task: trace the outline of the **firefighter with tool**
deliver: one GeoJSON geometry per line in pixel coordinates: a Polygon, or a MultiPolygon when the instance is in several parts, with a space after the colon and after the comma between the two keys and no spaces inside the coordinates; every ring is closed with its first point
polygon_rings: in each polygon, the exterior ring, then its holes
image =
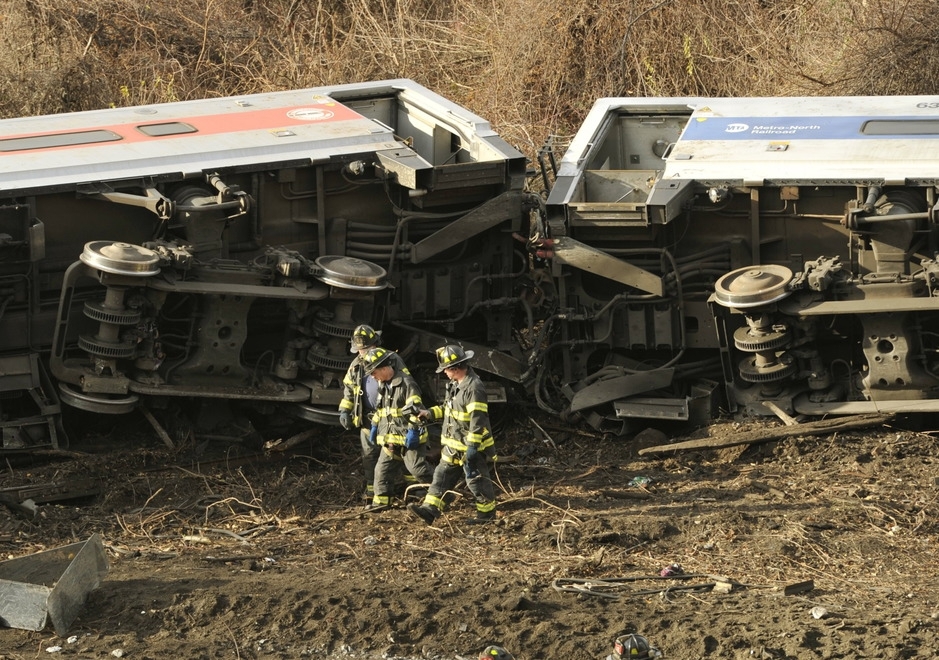
{"type": "Polygon", "coordinates": [[[390,507],[396,484],[402,472],[402,468],[406,469],[405,480],[415,484],[429,484],[434,472],[427,460],[427,441],[428,435],[416,413],[422,409],[421,394],[415,379],[395,365],[393,358],[394,352],[380,347],[369,349],[363,360],[365,372],[378,382],[376,407],[372,417],[367,443],[380,448],[374,475],[374,495],[372,501],[366,508],[370,512],[382,511],[390,507]]]}
{"type": "Polygon", "coordinates": [[[432,484],[422,503],[408,505],[409,511],[431,525],[441,514],[445,508],[444,494],[463,476],[475,499],[476,516],[467,522],[471,524],[487,524],[496,519],[495,495],[487,460],[495,460],[494,441],[490,427],[487,392],[482,381],[469,364],[475,353],[453,344],[443,346],[436,351],[438,363],[437,373],[445,373],[449,380],[444,405],[421,411],[420,417],[429,421],[442,420],[441,445],[441,459],[435,471],[432,484]]]}
{"type": "MultiPolygon", "coordinates": [[[[364,357],[369,350],[380,345],[382,332],[374,330],[371,326],[362,324],[355,328],[350,339],[350,351],[358,354],[351,362],[343,379],[343,397],[339,405],[339,420],[342,427],[346,430],[359,429],[363,468],[366,485],[363,497],[371,502],[374,496],[374,473],[380,451],[379,445],[369,442],[371,419],[376,407],[378,392],[378,382],[365,372],[364,357]]],[[[396,352],[391,352],[389,359],[394,367],[405,374],[410,374],[403,360],[396,352]]]]}

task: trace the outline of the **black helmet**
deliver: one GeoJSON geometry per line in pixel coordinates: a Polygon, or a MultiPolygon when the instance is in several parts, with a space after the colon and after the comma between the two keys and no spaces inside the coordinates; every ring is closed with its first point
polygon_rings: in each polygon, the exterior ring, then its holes
{"type": "Polygon", "coordinates": [[[616,658],[628,658],[631,660],[645,660],[658,657],[658,651],[650,645],[648,641],[644,636],[636,634],[627,634],[619,637],[615,640],[614,649],[616,658]]]}
{"type": "Polygon", "coordinates": [[[362,324],[356,327],[353,332],[350,341],[350,352],[355,353],[362,349],[378,346],[381,338],[381,332],[375,330],[369,325],[362,324]]]}
{"type": "Polygon", "coordinates": [[[514,656],[502,647],[494,645],[490,645],[483,650],[480,655],[478,660],[514,660],[514,656]]]}
{"type": "Polygon", "coordinates": [[[437,349],[436,354],[438,362],[438,367],[435,373],[441,373],[447,368],[456,366],[474,358],[474,351],[470,350],[464,350],[460,345],[450,344],[437,349]]]}
{"type": "Polygon", "coordinates": [[[364,369],[366,374],[371,374],[376,369],[387,364],[392,354],[391,351],[381,347],[373,347],[364,355],[364,369]]]}

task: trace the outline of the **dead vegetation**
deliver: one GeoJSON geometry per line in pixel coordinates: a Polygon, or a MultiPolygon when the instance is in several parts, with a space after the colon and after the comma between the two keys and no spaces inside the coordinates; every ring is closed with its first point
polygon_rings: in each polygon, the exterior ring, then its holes
{"type": "Polygon", "coordinates": [[[115,0],[4,0],[0,6],[2,53],[0,57],[0,115],[8,117],[239,94],[398,77],[414,79],[489,119],[502,135],[531,155],[548,135],[570,135],[596,98],[604,96],[918,94],[937,88],[937,15],[930,0],[817,1],[711,0],[581,0],[555,5],[526,0],[511,3],[445,2],[438,0],[316,0],[312,2],[237,0],[180,0],[170,3],[128,3],[115,0]]]}
{"type": "MultiPolygon", "coordinates": [[[[91,477],[97,485],[93,498],[40,504],[37,515],[0,507],[0,550],[9,558],[103,534],[112,571],[77,623],[74,657],[107,657],[119,647],[139,658],[296,658],[344,648],[436,658],[471,655],[489,641],[505,643],[522,659],[604,657],[615,634],[631,629],[646,633],[672,658],[931,657],[939,644],[935,545],[939,536],[934,436],[894,428],[803,435],[788,429],[768,442],[639,456],[633,444],[552,429],[550,443],[537,440],[525,425],[499,436],[514,461],[499,468],[500,521],[488,530],[468,531],[460,509],[433,528],[411,519],[402,508],[371,518],[359,512],[355,443],[323,433],[251,461],[232,448],[209,457],[190,444],[170,449],[154,437],[102,453],[75,452],[69,459],[30,469],[5,465],[4,488],[91,477]],[[648,579],[675,562],[690,574],[729,579],[730,593],[632,590],[632,578],[648,579]],[[622,585],[616,608],[592,594],[558,591],[559,580],[622,585]],[[786,586],[808,582],[814,588],[785,597],[786,586]],[[808,613],[816,606],[830,613],[817,621],[808,613]]],[[[936,88],[939,16],[929,1],[581,0],[560,4],[347,0],[184,0],[172,3],[127,3],[114,0],[4,0],[1,11],[0,114],[10,117],[399,77],[413,78],[487,118],[509,140],[531,154],[548,134],[571,134],[597,97],[616,95],[802,95],[930,93],[936,88]]],[[[25,658],[57,641],[51,634],[3,630],[0,657],[25,658]]]]}
{"type": "MultiPolygon", "coordinates": [[[[254,453],[224,444],[166,448],[145,424],[111,433],[123,443],[101,452],[104,442],[77,439],[67,460],[5,470],[5,483],[13,486],[92,476],[99,486],[95,497],[42,504],[34,517],[0,508],[0,551],[18,557],[101,534],[112,569],[71,630],[79,657],[105,657],[118,648],[136,658],[194,657],[287,658],[308,657],[467,658],[491,641],[508,645],[520,659],[605,657],[613,638],[625,630],[641,630],[671,657],[792,658],[929,657],[939,640],[935,546],[939,533],[933,434],[889,426],[821,432],[765,422],[712,427],[709,437],[765,434],[771,440],[749,445],[695,448],[640,456],[634,443],[551,427],[552,445],[525,423],[499,429],[500,452],[512,459],[498,466],[499,522],[481,530],[463,524],[473,511],[467,497],[431,528],[398,507],[378,515],[362,513],[355,439],[324,428],[284,451],[254,453]],[[675,563],[683,572],[662,577],[659,572],[675,563]]],[[[0,633],[0,644],[17,658],[64,641],[48,633],[8,630],[0,633]]],[[[675,443],[701,436],[696,433],[672,438],[675,443]]]]}

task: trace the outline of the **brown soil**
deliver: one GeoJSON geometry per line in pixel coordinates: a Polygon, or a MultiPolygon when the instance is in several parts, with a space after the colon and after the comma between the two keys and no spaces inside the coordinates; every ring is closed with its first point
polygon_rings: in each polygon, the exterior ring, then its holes
{"type": "MultiPolygon", "coordinates": [[[[216,443],[166,450],[141,418],[134,432],[118,424],[73,442],[69,454],[30,465],[7,462],[0,485],[7,487],[93,478],[100,493],[87,499],[41,504],[34,518],[0,508],[0,548],[3,558],[18,557],[101,535],[111,564],[107,577],[89,597],[68,635],[0,628],[0,659],[66,657],[150,659],[281,658],[474,658],[487,643],[504,644],[519,660],[604,658],[618,633],[639,631],[669,658],[934,658],[939,648],[937,558],[937,462],[933,435],[895,426],[816,436],[793,435],[779,442],[638,456],[638,447],[658,440],[604,438],[537,418],[551,436],[550,442],[526,428],[501,428],[500,505],[497,523],[482,528],[464,524],[473,509],[468,494],[432,528],[399,507],[380,514],[364,514],[359,501],[360,477],[354,437],[327,429],[288,450],[251,455],[247,448],[216,443]],[[655,576],[675,562],[686,575],[663,579],[655,576]],[[788,596],[784,587],[809,581],[813,588],[788,596]]],[[[738,432],[754,425],[717,425],[692,437],[738,432]]]]}

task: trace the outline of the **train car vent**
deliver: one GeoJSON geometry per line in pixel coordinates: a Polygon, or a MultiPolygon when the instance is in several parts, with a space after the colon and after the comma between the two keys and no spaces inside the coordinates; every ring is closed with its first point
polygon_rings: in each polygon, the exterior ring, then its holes
{"type": "Polygon", "coordinates": [[[136,128],[143,133],[151,137],[158,137],[185,134],[198,132],[196,128],[189,124],[181,122],[164,122],[162,123],[139,125],[136,128]]]}
{"type": "Polygon", "coordinates": [[[120,135],[108,130],[93,130],[89,131],[80,131],[0,139],[0,152],[10,152],[71,146],[117,141],[123,139],[120,135]]]}
{"type": "Polygon", "coordinates": [[[939,120],[933,119],[879,119],[865,122],[862,128],[862,133],[866,135],[878,135],[882,136],[897,135],[939,135],[939,120]]]}

